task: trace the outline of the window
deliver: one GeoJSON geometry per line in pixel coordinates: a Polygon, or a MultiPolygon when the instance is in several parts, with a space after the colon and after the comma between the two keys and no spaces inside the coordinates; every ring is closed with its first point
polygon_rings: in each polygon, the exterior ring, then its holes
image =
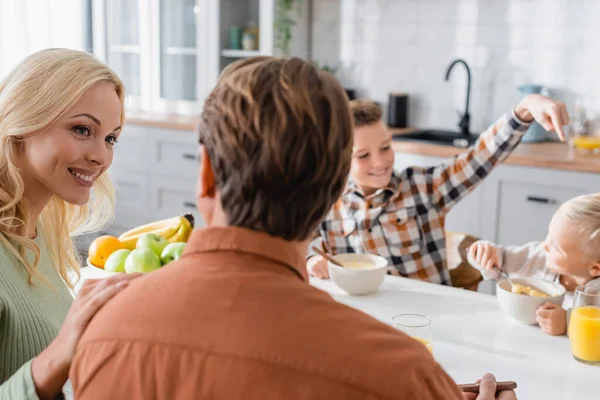
{"type": "Polygon", "coordinates": [[[124,81],[128,95],[127,108],[133,109],[166,113],[197,114],[199,110],[199,99],[203,98],[203,91],[199,84],[197,34],[200,15],[200,8],[195,0],[99,0],[93,2],[94,53],[108,64],[124,81]]]}

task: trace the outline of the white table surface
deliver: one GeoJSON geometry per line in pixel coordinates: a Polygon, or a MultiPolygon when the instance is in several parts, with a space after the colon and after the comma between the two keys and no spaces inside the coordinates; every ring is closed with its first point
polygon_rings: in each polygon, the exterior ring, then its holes
{"type": "Polygon", "coordinates": [[[432,321],[433,347],[434,357],[457,383],[472,383],[486,372],[495,373],[497,380],[512,380],[518,383],[517,395],[519,399],[570,400],[600,399],[600,367],[584,365],[573,359],[567,336],[555,337],[544,334],[538,326],[528,326],[512,320],[501,311],[495,296],[391,276],[387,276],[378,292],[365,296],[348,296],[331,281],[311,278],[311,285],[331,294],[335,300],[362,311],[387,324],[392,325],[392,316],[402,313],[419,313],[429,316],[432,321]]]}

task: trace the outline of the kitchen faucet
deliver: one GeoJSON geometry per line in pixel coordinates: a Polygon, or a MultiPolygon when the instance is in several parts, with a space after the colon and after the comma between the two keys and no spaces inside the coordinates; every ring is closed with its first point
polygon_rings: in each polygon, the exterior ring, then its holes
{"type": "Polygon", "coordinates": [[[447,81],[449,80],[450,74],[454,66],[459,63],[464,65],[465,69],[466,69],[468,82],[467,83],[467,88],[466,101],[465,112],[461,115],[459,112],[460,120],[458,125],[461,131],[465,135],[469,135],[470,133],[469,127],[470,123],[469,106],[470,98],[471,80],[471,76],[470,69],[468,65],[464,60],[460,59],[456,59],[451,63],[447,69],[445,79],[447,81]]]}

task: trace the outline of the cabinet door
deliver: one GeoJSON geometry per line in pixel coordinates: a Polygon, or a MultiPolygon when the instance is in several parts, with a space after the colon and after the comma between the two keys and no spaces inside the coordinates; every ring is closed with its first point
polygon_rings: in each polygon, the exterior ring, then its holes
{"type": "Polygon", "coordinates": [[[146,162],[149,168],[153,173],[176,177],[197,178],[199,167],[199,154],[200,146],[198,142],[198,135],[194,132],[164,129],[154,129],[151,143],[152,149],[146,162]]]}
{"type": "Polygon", "coordinates": [[[156,176],[152,181],[151,194],[152,192],[152,214],[156,217],[155,219],[167,218],[187,213],[191,213],[194,217],[195,221],[195,227],[199,227],[204,225],[196,206],[195,188],[197,180],[193,178],[161,177],[156,176]]]}
{"type": "Polygon", "coordinates": [[[115,144],[112,164],[111,169],[114,173],[118,173],[122,171],[127,172],[148,172],[148,154],[152,137],[152,128],[148,128],[143,126],[138,126],[130,124],[126,124],[125,128],[119,138],[119,142],[115,144]]]}
{"type": "Polygon", "coordinates": [[[546,237],[549,222],[556,211],[562,203],[576,196],[583,194],[583,190],[556,185],[504,180],[499,182],[498,195],[498,214],[497,239],[500,244],[523,244],[530,241],[542,240],[546,237]]]}
{"type": "Polygon", "coordinates": [[[519,245],[531,241],[544,240],[547,234],[548,225],[553,215],[563,202],[582,194],[597,192],[600,187],[600,174],[557,170],[553,169],[500,165],[486,183],[486,187],[482,203],[482,238],[504,245],[519,245]]]}
{"type": "Polygon", "coordinates": [[[112,171],[111,177],[115,186],[116,196],[116,218],[122,218],[126,216],[141,217],[148,217],[149,205],[149,193],[146,174],[141,173],[133,173],[122,171],[112,171]]]}

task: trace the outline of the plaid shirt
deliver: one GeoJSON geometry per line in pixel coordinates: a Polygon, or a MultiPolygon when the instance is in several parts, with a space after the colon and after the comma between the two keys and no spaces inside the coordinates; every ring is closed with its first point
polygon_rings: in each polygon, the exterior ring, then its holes
{"type": "MultiPolygon", "coordinates": [[[[505,159],[517,145],[529,125],[521,121],[511,112],[494,123],[467,151],[456,156],[452,163],[425,168],[411,167],[393,173],[389,185],[368,196],[364,195],[354,182],[350,179],[344,192],[319,227],[318,234],[309,247],[319,246],[331,254],[352,253],[365,253],[378,254],[389,261],[389,273],[445,285],[452,285],[446,262],[446,248],[444,226],[444,219],[451,207],[473,190],[490,172],[493,167],[505,159]]],[[[308,257],[315,255],[310,249],[308,257]]]]}

